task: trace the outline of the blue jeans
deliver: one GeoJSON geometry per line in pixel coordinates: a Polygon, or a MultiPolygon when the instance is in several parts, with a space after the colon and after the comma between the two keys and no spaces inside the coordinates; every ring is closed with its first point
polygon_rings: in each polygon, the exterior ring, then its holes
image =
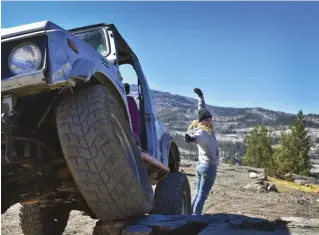
{"type": "Polygon", "coordinates": [[[217,166],[215,165],[208,165],[200,164],[198,163],[196,167],[196,190],[194,196],[193,196],[191,204],[193,212],[193,215],[201,215],[206,200],[215,181],[217,172],[217,166]]]}

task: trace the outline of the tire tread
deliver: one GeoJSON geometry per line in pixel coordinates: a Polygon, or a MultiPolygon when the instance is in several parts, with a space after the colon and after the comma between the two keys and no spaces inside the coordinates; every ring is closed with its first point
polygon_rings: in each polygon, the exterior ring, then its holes
{"type": "Polygon", "coordinates": [[[111,94],[106,88],[100,85],[94,85],[81,90],[77,90],[72,97],[62,100],[57,110],[57,127],[61,145],[66,160],[75,182],[91,210],[101,220],[107,221],[126,218],[147,213],[151,210],[153,203],[152,190],[148,180],[147,173],[143,167],[137,147],[131,145],[132,149],[135,150],[135,159],[140,171],[144,171],[141,178],[146,186],[142,186],[136,178],[133,170],[129,166],[124,151],[120,149],[120,142],[116,135],[114,120],[111,116],[115,115],[116,119],[124,126],[125,132],[132,143],[128,125],[123,114],[111,94]]]}

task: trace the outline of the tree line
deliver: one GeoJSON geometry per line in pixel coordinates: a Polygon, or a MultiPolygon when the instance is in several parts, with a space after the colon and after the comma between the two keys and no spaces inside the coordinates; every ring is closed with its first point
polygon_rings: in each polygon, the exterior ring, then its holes
{"type": "Polygon", "coordinates": [[[247,149],[244,160],[244,164],[247,165],[260,168],[264,168],[268,175],[279,177],[281,177],[287,173],[293,173],[307,176],[310,174],[309,153],[311,146],[311,140],[307,130],[306,130],[303,112],[299,111],[288,132],[282,132],[279,138],[274,142],[278,142],[278,146],[273,147],[274,140],[268,128],[264,125],[259,125],[252,129],[248,136],[246,138],[246,149],[247,149]]]}

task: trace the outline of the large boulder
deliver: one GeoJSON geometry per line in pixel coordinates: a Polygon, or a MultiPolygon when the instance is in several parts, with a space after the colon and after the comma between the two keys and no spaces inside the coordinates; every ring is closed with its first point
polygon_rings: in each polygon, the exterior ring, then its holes
{"type": "MultiPolygon", "coordinates": [[[[97,235],[111,235],[115,234],[128,235],[168,235],[166,234],[175,235],[196,235],[194,234],[205,235],[217,234],[224,235],[286,235],[290,234],[299,235],[314,235],[318,234],[319,223],[319,219],[307,219],[291,217],[288,217],[284,219],[270,220],[245,216],[236,214],[222,214],[195,216],[182,216],[178,215],[174,216],[168,216],[158,215],[144,216],[139,219],[134,220],[124,226],[124,228],[116,231],[109,229],[97,235]]],[[[97,223],[97,226],[104,226],[100,223],[97,223]]],[[[122,228],[122,224],[121,226],[117,226],[117,228],[122,228]]]]}

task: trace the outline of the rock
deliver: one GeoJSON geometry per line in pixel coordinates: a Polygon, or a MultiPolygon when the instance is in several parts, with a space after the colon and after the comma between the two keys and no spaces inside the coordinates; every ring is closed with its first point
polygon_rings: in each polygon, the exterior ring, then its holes
{"type": "Polygon", "coordinates": [[[234,228],[241,229],[256,229],[264,231],[272,231],[276,229],[277,225],[278,224],[274,221],[269,221],[264,219],[258,218],[240,217],[233,220],[229,221],[230,225],[234,228]]]}
{"type": "Polygon", "coordinates": [[[278,191],[277,187],[273,184],[269,184],[268,188],[267,186],[267,191],[270,192],[278,192],[278,191]]]}
{"type": "Polygon", "coordinates": [[[297,201],[297,203],[303,205],[307,203],[310,203],[310,201],[304,198],[299,198],[297,201]]]}
{"type": "Polygon", "coordinates": [[[293,174],[292,173],[292,178],[295,183],[304,184],[312,184],[318,186],[319,186],[319,178],[316,179],[315,177],[310,177],[304,176],[293,174]]]}
{"type": "Polygon", "coordinates": [[[290,173],[286,173],[283,177],[285,180],[289,181],[293,181],[293,177],[291,171],[290,173]]]}
{"type": "Polygon", "coordinates": [[[216,215],[208,214],[199,216],[193,215],[188,216],[184,218],[186,220],[193,223],[201,223],[208,224],[216,222],[226,222],[232,219],[234,219],[238,217],[238,215],[225,214],[221,213],[219,214],[214,214],[216,215]]]}
{"type": "Polygon", "coordinates": [[[253,179],[254,179],[258,178],[258,174],[255,172],[250,172],[249,177],[253,179]]]}
{"type": "Polygon", "coordinates": [[[228,234],[230,235],[232,231],[228,230],[231,229],[227,223],[220,223],[218,224],[211,224],[202,230],[198,235],[204,235],[221,234],[228,234]]]}
{"type": "MultiPolygon", "coordinates": [[[[286,235],[290,234],[299,235],[315,235],[319,227],[319,219],[290,218],[273,220],[268,220],[260,218],[255,218],[241,215],[231,214],[222,214],[195,216],[182,216],[178,215],[174,216],[168,216],[158,215],[144,216],[134,224],[125,227],[121,234],[122,235],[168,235],[166,234],[175,235],[192,235],[196,234],[201,235],[210,235],[214,234],[227,235],[286,235]],[[289,232],[293,230],[293,234],[289,232]],[[181,221],[185,221],[182,224],[181,221]]],[[[106,235],[110,234],[102,234],[106,235]]]]}
{"type": "Polygon", "coordinates": [[[306,183],[306,181],[298,179],[294,180],[294,182],[300,185],[305,185],[306,183]]]}
{"type": "Polygon", "coordinates": [[[186,226],[188,225],[187,221],[183,220],[183,217],[181,216],[170,216],[156,215],[153,215],[149,216],[144,216],[135,223],[138,224],[153,227],[154,227],[157,229],[168,231],[179,229],[181,229],[186,226]]]}
{"type": "Polygon", "coordinates": [[[264,169],[263,169],[252,167],[245,166],[243,167],[246,171],[251,172],[260,173],[264,173],[264,169]]]}
{"type": "Polygon", "coordinates": [[[258,184],[250,183],[248,184],[242,188],[246,190],[250,190],[257,191],[259,187],[259,185],[258,184]]]}
{"type": "Polygon", "coordinates": [[[260,193],[265,193],[267,192],[267,188],[266,186],[262,184],[263,185],[255,183],[250,183],[243,187],[243,189],[253,191],[260,193]]]}
{"type": "Polygon", "coordinates": [[[267,193],[267,190],[265,186],[259,185],[257,192],[260,193],[267,193]]]}
{"type": "Polygon", "coordinates": [[[263,182],[263,186],[267,189],[269,185],[269,183],[267,182],[263,182]]]}
{"type": "Polygon", "coordinates": [[[94,228],[93,235],[121,235],[122,231],[125,226],[126,222],[125,221],[121,221],[107,222],[106,223],[99,220],[100,221],[97,221],[95,226],[94,228]]]}
{"type": "Polygon", "coordinates": [[[139,225],[132,225],[127,227],[123,230],[121,235],[151,235],[152,233],[152,228],[148,227],[149,226],[139,225]]]}
{"type": "Polygon", "coordinates": [[[255,183],[255,184],[264,185],[264,181],[262,180],[257,180],[255,183]]]}
{"type": "Polygon", "coordinates": [[[316,229],[318,235],[319,227],[319,219],[317,218],[311,218],[293,217],[281,217],[280,219],[289,223],[289,227],[294,227],[307,228],[311,228],[316,229]]]}
{"type": "MultiPolygon", "coordinates": [[[[170,235],[179,234],[196,234],[205,227],[212,222],[210,219],[213,219],[212,216],[208,216],[205,220],[205,216],[183,216],[179,215],[173,216],[151,215],[153,216],[144,216],[144,218],[137,221],[136,224],[141,224],[152,228],[152,234],[161,235],[165,235],[172,234],[170,235]],[[196,217],[199,218],[200,219],[196,219],[196,217]]],[[[133,235],[140,235],[138,232],[133,235]]],[[[215,220],[219,220],[216,217],[215,220]]]]}
{"type": "Polygon", "coordinates": [[[202,230],[198,235],[211,235],[215,234],[226,235],[279,235],[288,235],[289,233],[288,229],[287,228],[278,226],[274,223],[268,223],[264,220],[259,222],[240,221],[242,220],[234,222],[235,221],[233,221],[229,223],[217,223],[211,224],[202,230]]]}
{"type": "Polygon", "coordinates": [[[287,173],[283,176],[286,177],[292,177],[292,172],[288,172],[290,173],[287,173]]]}
{"type": "Polygon", "coordinates": [[[258,175],[257,180],[267,181],[265,180],[267,180],[267,176],[263,173],[262,173],[258,175]]]}

